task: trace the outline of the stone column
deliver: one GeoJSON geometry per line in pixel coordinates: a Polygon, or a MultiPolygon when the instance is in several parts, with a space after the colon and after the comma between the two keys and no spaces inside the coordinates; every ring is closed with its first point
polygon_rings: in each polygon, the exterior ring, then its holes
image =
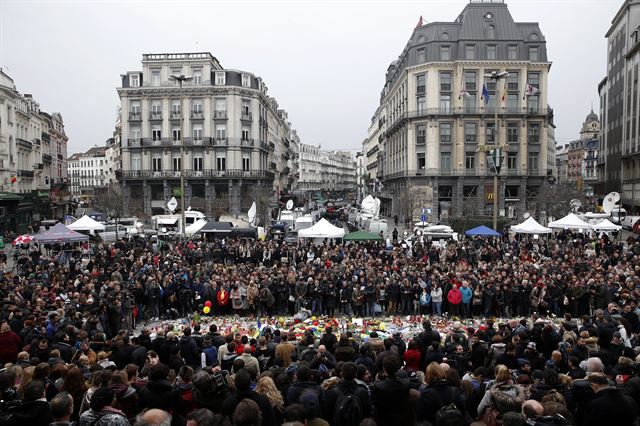
{"type": "Polygon", "coordinates": [[[438,177],[431,177],[432,195],[432,222],[439,222],[439,186],[438,177]]]}
{"type": "Polygon", "coordinates": [[[126,184],[126,180],[121,183],[121,187],[123,202],[123,209],[126,215],[128,216],[132,216],[134,212],[130,211],[131,199],[131,190],[130,186],[126,184]]]}
{"type": "Polygon", "coordinates": [[[464,177],[457,177],[456,185],[452,187],[452,196],[453,216],[462,216],[464,212],[463,210],[464,204],[463,199],[463,195],[464,177]]]}
{"type": "MultiPolygon", "coordinates": [[[[172,195],[171,191],[171,187],[168,181],[167,180],[163,180],[163,199],[164,197],[165,204],[171,199],[172,195]]],[[[162,207],[166,207],[166,205],[162,207]]]]}
{"type": "Polygon", "coordinates": [[[213,217],[213,205],[215,201],[216,195],[215,186],[214,182],[209,179],[205,179],[205,205],[206,215],[209,217],[213,217]]]}
{"type": "Polygon", "coordinates": [[[485,191],[486,181],[486,176],[480,176],[477,191],[477,213],[482,215],[484,213],[486,193],[485,191]]]}
{"type": "Polygon", "coordinates": [[[192,193],[192,187],[190,182],[186,179],[185,180],[184,186],[185,190],[185,195],[184,193],[185,199],[185,208],[188,210],[191,205],[192,193]]]}
{"type": "Polygon", "coordinates": [[[499,214],[501,209],[505,212],[505,216],[509,215],[508,214],[506,210],[506,202],[505,198],[506,194],[506,178],[503,176],[499,176],[498,187],[498,205],[499,213],[498,211],[499,214]]]}
{"type": "Polygon", "coordinates": [[[239,188],[240,182],[236,183],[230,179],[228,183],[229,187],[228,193],[229,199],[229,213],[234,216],[239,214],[240,208],[240,199],[239,188]]]}
{"type": "Polygon", "coordinates": [[[148,215],[152,215],[152,208],[151,204],[152,199],[151,192],[151,188],[147,180],[143,181],[143,201],[144,213],[148,215]]]}
{"type": "Polygon", "coordinates": [[[522,175],[521,179],[520,186],[518,194],[519,198],[519,206],[522,213],[523,213],[528,210],[527,209],[526,201],[527,197],[527,192],[526,194],[527,187],[526,183],[527,177],[522,175]]]}

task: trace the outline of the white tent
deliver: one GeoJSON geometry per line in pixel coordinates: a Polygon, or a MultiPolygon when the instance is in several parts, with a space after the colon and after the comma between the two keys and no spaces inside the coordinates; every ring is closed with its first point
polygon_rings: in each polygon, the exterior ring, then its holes
{"type": "Polygon", "coordinates": [[[345,234],[344,229],[335,226],[323,218],[313,226],[305,229],[300,230],[298,233],[298,237],[303,238],[343,238],[345,234]]]}
{"type": "Polygon", "coordinates": [[[564,229],[571,229],[578,230],[582,229],[585,230],[589,230],[593,228],[592,225],[588,224],[572,213],[570,213],[561,219],[549,223],[548,226],[549,228],[564,229]]]}
{"type": "Polygon", "coordinates": [[[537,234],[544,234],[551,233],[552,230],[541,225],[532,217],[530,217],[522,223],[517,225],[511,226],[510,230],[516,233],[537,234]]]}
{"type": "Polygon", "coordinates": [[[593,229],[596,231],[606,231],[604,232],[613,231],[618,231],[622,229],[622,227],[614,224],[607,219],[604,219],[604,220],[595,225],[593,225],[593,229]]]}
{"type": "Polygon", "coordinates": [[[104,231],[106,226],[98,222],[90,217],[86,215],[66,227],[70,229],[76,231],[104,231]]]}

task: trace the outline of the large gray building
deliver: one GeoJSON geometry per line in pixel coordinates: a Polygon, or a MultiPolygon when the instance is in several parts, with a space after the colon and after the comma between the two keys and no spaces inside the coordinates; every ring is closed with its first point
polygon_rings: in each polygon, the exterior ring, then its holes
{"type": "Polygon", "coordinates": [[[613,191],[621,192],[622,198],[621,203],[632,212],[640,212],[640,118],[638,84],[638,69],[640,61],[640,0],[626,0],[613,19],[612,24],[607,34],[607,76],[599,83],[601,127],[600,137],[602,154],[598,166],[598,176],[599,182],[595,191],[601,195],[613,191]]]}
{"type": "Polygon", "coordinates": [[[399,57],[388,68],[379,107],[384,113],[385,130],[377,165],[377,176],[383,183],[383,211],[404,216],[418,217],[422,207],[431,208],[434,216],[444,219],[450,215],[473,214],[490,214],[493,209],[493,181],[483,146],[492,145],[496,139],[494,113],[498,110],[498,144],[508,144],[499,181],[498,195],[500,212],[514,214],[539,209],[543,200],[540,195],[554,169],[553,147],[547,145],[552,142],[553,113],[547,104],[548,91],[547,78],[551,65],[547,57],[546,42],[538,23],[516,23],[502,0],[471,1],[453,22],[435,22],[416,27],[399,57]],[[496,82],[484,76],[494,71],[510,73],[508,78],[496,82]],[[485,86],[488,97],[483,95],[485,86]]]}

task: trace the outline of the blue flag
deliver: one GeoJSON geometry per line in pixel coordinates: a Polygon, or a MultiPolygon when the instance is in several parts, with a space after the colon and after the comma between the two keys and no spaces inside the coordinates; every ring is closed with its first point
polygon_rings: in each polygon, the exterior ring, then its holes
{"type": "Polygon", "coordinates": [[[487,103],[488,105],[490,98],[489,92],[485,84],[483,84],[482,96],[483,96],[486,105],[487,103]]]}

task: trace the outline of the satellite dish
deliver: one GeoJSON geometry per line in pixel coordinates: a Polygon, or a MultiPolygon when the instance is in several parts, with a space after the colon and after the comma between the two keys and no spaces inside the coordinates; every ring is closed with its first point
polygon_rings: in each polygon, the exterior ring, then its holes
{"type": "Polygon", "coordinates": [[[572,199],[570,202],[570,206],[572,210],[577,211],[582,205],[581,201],[578,199],[572,199]]]}
{"type": "Polygon", "coordinates": [[[286,209],[288,210],[292,210],[293,206],[294,205],[293,200],[288,200],[286,204],[286,209]]]}
{"type": "Polygon", "coordinates": [[[256,213],[257,209],[255,201],[254,201],[248,211],[248,220],[251,225],[251,226],[255,226],[256,213]]]}
{"type": "Polygon", "coordinates": [[[523,217],[525,220],[529,218],[530,217],[530,213],[526,212],[524,212],[523,215],[523,217]]]}
{"type": "Polygon", "coordinates": [[[620,194],[616,192],[611,192],[604,198],[602,208],[605,213],[610,214],[614,208],[616,203],[620,200],[620,194]]]}

